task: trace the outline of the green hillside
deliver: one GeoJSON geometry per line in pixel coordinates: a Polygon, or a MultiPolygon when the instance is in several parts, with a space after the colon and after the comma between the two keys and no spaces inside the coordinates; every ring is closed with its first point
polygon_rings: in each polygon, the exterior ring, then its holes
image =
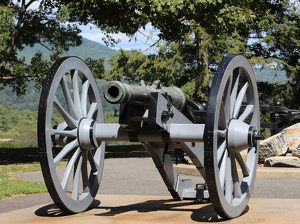
{"type": "MultiPolygon", "coordinates": [[[[27,89],[27,93],[23,96],[17,97],[15,93],[12,92],[11,88],[6,87],[1,91],[0,96],[0,139],[5,138],[13,139],[15,141],[11,143],[9,142],[0,143],[0,148],[4,148],[15,147],[19,148],[26,147],[37,147],[37,132],[37,120],[38,108],[40,97],[40,92],[34,86],[34,82],[30,82],[27,89]]],[[[119,109],[119,105],[114,105],[110,104],[104,99],[102,95],[103,89],[107,82],[103,80],[98,80],[97,83],[102,99],[102,102],[105,120],[106,123],[117,123],[118,119],[117,117],[114,117],[114,110],[119,109]]],[[[65,101],[61,101],[62,106],[68,111],[66,105],[65,101]]],[[[54,114],[52,116],[56,117],[57,120],[61,119],[61,117],[54,114]]],[[[58,93],[55,95],[59,98],[63,97],[58,93]]]]}
{"type": "MultiPolygon", "coordinates": [[[[17,106],[17,107],[20,111],[27,110],[31,111],[33,112],[38,110],[38,108],[40,97],[41,91],[37,90],[34,86],[34,82],[30,82],[28,85],[26,94],[18,97],[12,90],[10,87],[5,87],[4,89],[0,91],[0,105],[4,106],[5,107],[17,106]]],[[[98,88],[100,92],[102,99],[103,110],[106,112],[113,112],[115,108],[116,109],[119,107],[116,105],[109,104],[104,98],[102,93],[105,86],[107,82],[104,80],[97,80],[98,88]]],[[[59,93],[58,96],[60,98],[59,93]]],[[[63,98],[63,96],[60,97],[63,98]]]]}
{"type": "Polygon", "coordinates": [[[272,84],[277,84],[281,85],[286,83],[289,79],[284,71],[277,71],[270,69],[264,69],[262,70],[258,69],[254,69],[254,71],[257,83],[258,82],[268,82],[272,84]]]}
{"type": "MultiPolygon", "coordinates": [[[[82,38],[82,43],[80,46],[76,47],[71,47],[68,52],[66,52],[61,56],[77,56],[80,58],[84,59],[89,57],[93,59],[105,58],[105,65],[108,69],[108,65],[107,61],[110,57],[110,55],[118,54],[117,53],[117,51],[110,48],[94,41],[89,40],[84,38],[82,38]]],[[[43,46],[39,44],[35,44],[34,47],[25,47],[21,52],[17,52],[20,57],[25,57],[26,61],[29,62],[34,55],[38,51],[42,52],[44,56],[48,56],[52,53],[51,52],[43,46]]]]}

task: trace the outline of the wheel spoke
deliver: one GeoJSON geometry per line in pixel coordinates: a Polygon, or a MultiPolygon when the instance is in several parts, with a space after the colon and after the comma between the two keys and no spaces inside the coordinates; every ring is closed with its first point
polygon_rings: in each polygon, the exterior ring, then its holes
{"type": "Polygon", "coordinates": [[[251,114],[254,112],[254,106],[252,105],[247,105],[245,110],[244,111],[238,119],[238,120],[243,121],[251,114]]]}
{"type": "Polygon", "coordinates": [[[73,155],[68,163],[68,164],[65,170],[61,183],[63,189],[66,190],[67,190],[67,185],[70,175],[72,171],[72,169],[77,159],[80,154],[81,151],[79,147],[78,147],[74,154],[73,155]]]}
{"type": "Polygon", "coordinates": [[[228,121],[230,118],[230,96],[232,85],[232,81],[233,77],[232,74],[229,78],[229,82],[227,84],[226,88],[224,92],[225,94],[224,109],[226,117],[226,121],[228,121]]]}
{"type": "Polygon", "coordinates": [[[227,202],[231,204],[232,198],[233,189],[232,188],[232,180],[231,163],[231,159],[229,155],[226,159],[227,160],[226,164],[225,181],[225,197],[227,201],[227,202]]]}
{"type": "Polygon", "coordinates": [[[226,141],[223,141],[223,142],[220,146],[217,151],[217,156],[218,162],[220,162],[220,158],[221,159],[223,155],[225,150],[226,150],[226,143],[227,145],[226,141]]]}
{"type": "Polygon", "coordinates": [[[236,165],[235,156],[233,153],[231,156],[231,165],[232,177],[234,192],[234,197],[237,198],[241,198],[242,196],[242,195],[239,179],[236,165]]]}
{"type": "Polygon", "coordinates": [[[243,175],[244,177],[248,177],[250,173],[250,170],[246,164],[240,153],[237,153],[236,155],[236,159],[238,162],[242,170],[243,175]]]}
{"type": "Polygon", "coordinates": [[[221,187],[222,189],[224,188],[226,171],[228,152],[229,151],[225,150],[224,155],[222,159],[221,165],[219,171],[219,175],[221,187]]]}
{"type": "Polygon", "coordinates": [[[240,108],[242,104],[244,98],[249,85],[249,84],[247,81],[240,91],[237,98],[234,109],[233,118],[237,118],[238,114],[240,110],[240,108]]]}
{"type": "Polygon", "coordinates": [[[87,116],[87,105],[88,91],[90,84],[91,83],[87,80],[83,83],[82,88],[81,103],[81,105],[84,118],[85,117],[87,116]]]}
{"type": "Polygon", "coordinates": [[[218,130],[218,136],[224,138],[225,140],[226,136],[226,130],[218,130]]]}
{"type": "Polygon", "coordinates": [[[57,167],[58,163],[71,151],[77,147],[79,146],[77,145],[79,145],[77,140],[75,140],[71,142],[66,145],[53,160],[54,164],[54,167],[57,167]]]}
{"type": "Polygon", "coordinates": [[[79,84],[78,79],[78,70],[76,69],[77,70],[72,70],[72,81],[73,91],[74,101],[74,105],[76,109],[77,116],[82,117],[83,117],[83,115],[81,105],[79,89],[78,84],[79,84]]]}
{"type": "Polygon", "coordinates": [[[221,108],[219,118],[220,116],[219,121],[219,128],[225,129],[226,127],[227,121],[226,117],[227,117],[225,109],[223,102],[222,100],[221,104],[221,108]]]}
{"type": "Polygon", "coordinates": [[[78,126],[78,122],[65,111],[59,102],[56,96],[54,98],[53,104],[54,106],[62,117],[63,117],[64,121],[68,124],[68,126],[72,129],[76,128],[78,126]]]}
{"type": "Polygon", "coordinates": [[[88,160],[90,164],[91,168],[91,172],[93,173],[97,172],[98,168],[97,170],[97,166],[98,166],[94,159],[92,152],[89,150],[88,153],[88,160]]]}
{"type": "Polygon", "coordinates": [[[78,115],[77,117],[77,113],[75,107],[75,106],[71,97],[70,93],[66,79],[66,78],[64,75],[60,82],[64,95],[69,111],[71,116],[76,118],[79,119],[78,115]]]}
{"type": "MultiPolygon", "coordinates": [[[[91,155],[94,162],[95,160],[95,166],[96,164],[97,166],[96,168],[94,168],[98,170],[96,171],[90,175],[89,182],[90,182],[90,186],[93,187],[93,185],[95,182],[96,175],[99,175],[99,171],[98,169],[97,167],[98,167],[102,167],[103,165],[103,160],[100,160],[100,163],[97,163],[96,161],[99,161],[100,157],[101,159],[102,153],[103,151],[101,150],[104,150],[103,146],[97,148],[94,154],[94,157],[91,152],[91,154],[89,154],[89,158],[91,155]]],[[[103,142],[101,143],[105,145],[105,143],[103,142]]],[[[90,162],[91,164],[91,159],[90,162]]]]}
{"type": "Polygon", "coordinates": [[[98,109],[97,107],[97,103],[92,103],[90,107],[90,109],[87,116],[88,119],[92,119],[92,118],[98,109]]]}
{"type": "Polygon", "coordinates": [[[240,75],[238,75],[235,81],[233,88],[231,92],[230,99],[230,119],[233,115],[234,107],[235,107],[235,103],[237,95],[239,80],[240,75]]]}
{"type": "Polygon", "coordinates": [[[80,175],[83,159],[83,155],[81,154],[78,161],[74,167],[74,175],[73,180],[72,195],[72,199],[77,200],[79,199],[79,187],[80,175]]]}
{"type": "Polygon", "coordinates": [[[90,191],[89,179],[87,166],[88,156],[88,152],[84,152],[82,153],[83,157],[83,160],[81,170],[82,178],[83,188],[83,192],[86,193],[90,191]]]}
{"type": "Polygon", "coordinates": [[[77,137],[77,129],[69,130],[63,130],[51,129],[51,135],[58,135],[70,137],[77,137]]]}

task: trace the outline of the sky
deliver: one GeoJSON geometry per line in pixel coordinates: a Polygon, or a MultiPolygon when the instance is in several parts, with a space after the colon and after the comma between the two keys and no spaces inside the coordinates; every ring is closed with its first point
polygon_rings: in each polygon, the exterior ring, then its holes
{"type": "MultiPolygon", "coordinates": [[[[159,39],[157,35],[158,31],[156,30],[155,30],[150,24],[145,27],[145,30],[141,29],[140,32],[136,33],[134,38],[130,42],[130,38],[126,36],[127,35],[121,33],[112,35],[115,39],[119,39],[122,41],[121,42],[113,47],[109,46],[110,48],[115,49],[117,50],[121,48],[125,50],[139,49],[143,51],[147,50],[149,47],[159,39]],[[147,37],[151,36],[151,38],[147,38],[147,37]]],[[[99,43],[105,45],[105,43],[101,40],[104,36],[100,29],[98,29],[95,25],[89,24],[90,25],[83,26],[79,26],[79,27],[82,31],[81,36],[85,38],[99,43]]]]}
{"type": "MultiPolygon", "coordinates": [[[[150,46],[158,40],[157,34],[158,32],[154,30],[154,29],[150,24],[145,27],[145,30],[140,30],[140,32],[136,34],[136,38],[130,41],[130,38],[126,36],[127,35],[121,33],[112,35],[115,39],[119,39],[121,40],[119,44],[115,45],[114,47],[110,46],[107,46],[113,49],[117,50],[121,48],[125,50],[139,49],[143,51],[147,50],[150,46]],[[150,36],[152,37],[149,39],[146,38],[150,36]]],[[[89,25],[83,25],[78,27],[82,30],[81,35],[81,36],[85,38],[99,43],[105,45],[104,41],[101,39],[105,36],[104,35],[99,28],[92,24],[87,24],[89,25]]],[[[38,1],[33,2],[30,8],[34,9],[38,8],[40,0],[36,0],[38,1]]],[[[17,2],[17,0],[12,1],[17,2]]],[[[28,2],[30,1],[26,1],[26,3],[28,2]]]]}

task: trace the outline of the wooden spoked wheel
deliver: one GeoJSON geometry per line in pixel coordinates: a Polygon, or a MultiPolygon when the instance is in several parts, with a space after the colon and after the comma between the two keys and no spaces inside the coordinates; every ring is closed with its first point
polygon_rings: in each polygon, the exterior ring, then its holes
{"type": "Polygon", "coordinates": [[[204,158],[206,177],[210,198],[217,213],[224,218],[233,218],[242,214],[246,207],[252,191],[256,174],[257,167],[259,143],[257,142],[260,138],[259,132],[260,128],[260,118],[258,93],[254,74],[251,65],[245,57],[238,55],[229,55],[224,58],[215,74],[210,93],[206,118],[204,137],[205,154],[204,158]]]}
{"type": "Polygon", "coordinates": [[[87,120],[104,123],[103,113],[100,95],[96,82],[91,72],[85,63],[80,59],[76,57],[66,57],[58,60],[51,68],[44,83],[40,99],[38,115],[38,139],[43,176],[50,195],[55,203],[63,210],[68,212],[75,213],[84,211],[91,205],[98,190],[102,176],[105,148],[105,142],[99,143],[93,139],[89,140],[91,144],[84,144],[80,141],[78,131],[80,124],[83,120],[87,120]],[[62,149],[56,151],[55,146],[62,149]]]}

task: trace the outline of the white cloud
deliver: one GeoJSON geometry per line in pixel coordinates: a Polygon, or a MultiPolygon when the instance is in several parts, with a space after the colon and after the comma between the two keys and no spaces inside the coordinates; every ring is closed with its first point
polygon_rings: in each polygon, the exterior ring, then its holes
{"type": "MultiPolygon", "coordinates": [[[[159,39],[157,35],[158,31],[153,28],[149,23],[145,28],[145,30],[141,30],[135,34],[135,35],[130,42],[130,37],[129,37],[122,33],[114,34],[111,36],[116,39],[120,39],[120,43],[110,48],[116,49],[116,50],[121,48],[125,50],[139,49],[143,51],[145,51],[151,45],[157,41],[159,39]]],[[[102,39],[104,36],[100,29],[99,29],[95,26],[91,24],[84,26],[79,26],[82,31],[81,35],[85,38],[91,40],[95,41],[104,45],[105,45],[104,41],[102,39]]]]}

